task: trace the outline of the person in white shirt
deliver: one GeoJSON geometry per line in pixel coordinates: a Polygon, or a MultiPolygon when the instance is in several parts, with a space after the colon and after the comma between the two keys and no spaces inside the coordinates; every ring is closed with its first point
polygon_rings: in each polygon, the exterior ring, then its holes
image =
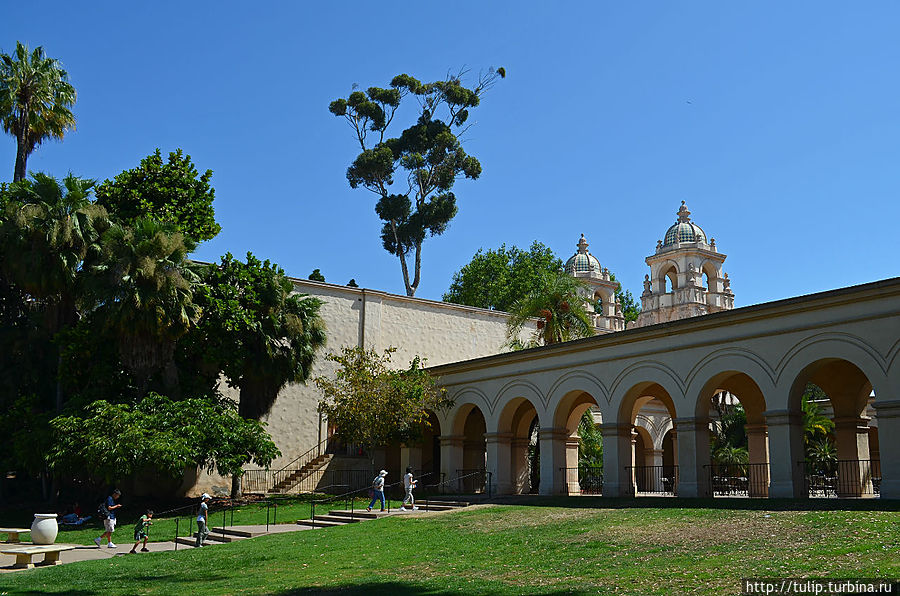
{"type": "Polygon", "coordinates": [[[196,537],[196,541],[195,545],[197,548],[206,546],[204,543],[210,532],[208,528],[208,512],[209,508],[207,503],[211,498],[209,494],[203,493],[201,497],[200,509],[196,520],[198,529],[196,537]]]}
{"type": "Polygon", "coordinates": [[[413,511],[419,509],[414,504],[413,490],[418,482],[413,479],[413,471],[411,467],[407,467],[404,477],[405,496],[400,509],[402,511],[406,511],[405,505],[406,505],[408,501],[413,511]]]}

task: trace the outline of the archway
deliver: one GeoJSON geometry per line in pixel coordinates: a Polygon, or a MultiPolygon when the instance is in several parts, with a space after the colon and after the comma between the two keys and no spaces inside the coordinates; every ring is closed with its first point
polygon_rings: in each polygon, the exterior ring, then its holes
{"type": "Polygon", "coordinates": [[[602,443],[596,425],[600,416],[598,402],[592,394],[580,389],[567,391],[557,406],[554,416],[554,437],[550,447],[554,450],[555,469],[551,470],[554,479],[552,492],[572,495],[583,494],[600,494],[602,490],[602,443]],[[583,440],[580,430],[588,434],[583,440]]]}
{"type": "Polygon", "coordinates": [[[416,475],[419,479],[421,486],[434,485],[440,483],[441,459],[440,439],[441,431],[440,423],[434,412],[427,411],[428,417],[422,428],[421,453],[421,459],[420,468],[416,475]]]}
{"type": "Polygon", "coordinates": [[[764,413],[767,408],[763,392],[751,376],[744,372],[736,370],[728,370],[715,374],[705,382],[698,395],[695,415],[696,419],[705,423],[708,429],[710,457],[709,462],[705,464],[713,496],[736,496],[767,497],[769,485],[769,455],[767,429],[764,413]]]}
{"type": "Polygon", "coordinates": [[[677,495],[679,480],[678,458],[673,450],[673,464],[664,466],[662,442],[667,429],[672,428],[676,415],[675,405],[670,392],[659,382],[645,381],[632,386],[624,395],[618,413],[618,427],[628,433],[618,433],[619,443],[619,467],[624,469],[626,485],[622,493],[635,495],[654,494],[677,495]]]}
{"type": "Polygon", "coordinates": [[[501,411],[498,422],[498,431],[494,437],[489,434],[489,458],[492,451],[496,453],[497,465],[492,466],[498,494],[517,494],[537,492],[539,477],[539,431],[538,414],[535,406],[528,398],[518,397],[510,400],[501,411]],[[492,448],[491,443],[497,443],[492,448]]]}
{"type": "Polygon", "coordinates": [[[877,438],[869,426],[875,394],[870,379],[855,363],[837,358],[824,358],[806,365],[794,379],[789,399],[789,409],[803,420],[803,455],[804,489],[807,496],[838,497],[842,498],[869,497],[878,495],[881,481],[880,458],[877,438]]]}
{"type": "Polygon", "coordinates": [[[486,429],[485,419],[481,411],[477,406],[473,406],[466,417],[463,424],[463,441],[462,468],[456,470],[461,492],[468,493],[483,492],[485,488],[485,475],[487,454],[485,437],[486,429]]]}

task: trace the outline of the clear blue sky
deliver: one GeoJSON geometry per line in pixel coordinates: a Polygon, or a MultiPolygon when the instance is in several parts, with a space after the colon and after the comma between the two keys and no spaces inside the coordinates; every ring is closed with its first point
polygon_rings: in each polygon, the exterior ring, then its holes
{"type": "MultiPolygon", "coordinates": [[[[505,66],[508,74],[476,108],[465,148],[483,162],[482,179],[457,183],[459,213],[443,236],[426,241],[419,297],[439,299],[455,273],[479,249],[542,240],[564,259],[573,253],[580,233],[587,235],[592,253],[638,296],[649,256],[684,199],[707,234],[718,240],[739,306],[896,276],[900,182],[900,4],[885,2],[716,2],[567,3],[473,2],[400,4],[270,2],[6,3],[0,11],[0,49],[9,53],[18,39],[63,61],[78,92],[77,129],[61,143],[49,142],[29,158],[29,169],[104,179],[133,166],[155,149],[183,148],[201,169],[214,169],[215,208],[223,233],[200,247],[195,256],[212,261],[228,251],[243,257],[247,250],[280,263],[291,276],[304,277],[319,267],[329,281],[404,293],[398,262],[381,248],[373,194],[348,188],[344,171],[357,152],[349,127],[327,111],[328,102],[349,92],[352,84],[386,86],[393,75],[405,72],[424,80],[441,78],[449,69],[505,66]]],[[[15,153],[14,139],[0,137],[0,179],[11,179],[15,153]]]]}

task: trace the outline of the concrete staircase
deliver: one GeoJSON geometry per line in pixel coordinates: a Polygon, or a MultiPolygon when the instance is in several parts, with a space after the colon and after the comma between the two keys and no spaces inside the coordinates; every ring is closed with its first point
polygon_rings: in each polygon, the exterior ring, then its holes
{"type": "Polygon", "coordinates": [[[334,457],[332,454],[322,454],[312,459],[297,470],[291,472],[284,478],[274,485],[270,492],[275,493],[287,493],[295,486],[318,470],[328,465],[334,457]]]}
{"type": "MultiPolygon", "coordinates": [[[[265,534],[265,532],[258,532],[229,528],[211,528],[210,533],[206,539],[206,544],[224,543],[228,543],[249,538],[253,538],[265,534]]],[[[194,547],[196,543],[196,532],[193,538],[183,537],[179,537],[174,541],[179,544],[187,546],[194,547]]]]}
{"type": "MultiPolygon", "coordinates": [[[[394,507],[390,512],[373,511],[369,512],[364,509],[351,511],[347,510],[331,510],[325,515],[317,515],[310,519],[297,520],[296,524],[313,528],[332,527],[372,520],[391,515],[401,515],[405,513],[394,507]]],[[[423,500],[416,502],[417,512],[440,511],[447,511],[467,507],[469,502],[437,500],[423,500]]]]}

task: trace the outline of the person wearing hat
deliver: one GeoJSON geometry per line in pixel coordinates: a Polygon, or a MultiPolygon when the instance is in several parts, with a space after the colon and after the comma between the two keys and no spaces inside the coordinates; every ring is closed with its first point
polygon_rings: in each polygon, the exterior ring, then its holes
{"type": "Polygon", "coordinates": [[[372,486],[372,499],[366,511],[371,511],[377,501],[380,500],[381,507],[381,511],[384,512],[386,503],[384,493],[385,477],[389,473],[385,470],[381,470],[378,475],[374,478],[372,486]]]}
{"type": "Polygon", "coordinates": [[[201,496],[201,500],[199,512],[196,519],[198,528],[196,539],[196,547],[203,547],[205,540],[209,534],[208,525],[208,502],[211,498],[209,494],[203,493],[201,496]]]}

